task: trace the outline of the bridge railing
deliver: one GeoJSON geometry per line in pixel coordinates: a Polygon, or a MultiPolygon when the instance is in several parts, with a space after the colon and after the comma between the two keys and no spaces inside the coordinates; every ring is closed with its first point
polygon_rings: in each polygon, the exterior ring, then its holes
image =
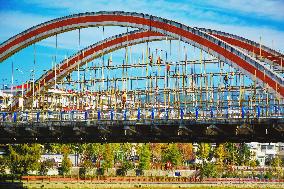
{"type": "Polygon", "coordinates": [[[109,121],[134,121],[151,123],[174,120],[178,120],[182,123],[183,121],[208,122],[212,123],[217,122],[249,122],[253,120],[275,119],[280,120],[284,120],[284,107],[279,105],[280,106],[264,107],[242,107],[221,109],[213,108],[201,109],[197,108],[193,109],[177,109],[172,108],[166,109],[161,109],[157,108],[147,109],[140,108],[136,109],[125,110],[121,109],[116,111],[112,109],[104,110],[91,110],[79,111],[75,110],[67,111],[45,111],[35,110],[15,112],[0,112],[0,124],[4,126],[4,123],[20,124],[31,123],[58,122],[62,123],[66,122],[109,121]]]}

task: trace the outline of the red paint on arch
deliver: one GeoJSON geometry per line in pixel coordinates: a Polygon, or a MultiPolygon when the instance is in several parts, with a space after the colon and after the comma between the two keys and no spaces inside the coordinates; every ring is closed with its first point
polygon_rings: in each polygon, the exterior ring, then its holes
{"type": "Polygon", "coordinates": [[[277,57],[271,53],[266,51],[267,50],[261,49],[260,51],[260,48],[244,42],[239,40],[224,36],[216,34],[211,34],[218,38],[232,45],[237,46],[254,53],[260,56],[260,55],[276,63],[282,67],[284,67],[283,63],[283,61],[281,65],[281,57],[277,57]]]}

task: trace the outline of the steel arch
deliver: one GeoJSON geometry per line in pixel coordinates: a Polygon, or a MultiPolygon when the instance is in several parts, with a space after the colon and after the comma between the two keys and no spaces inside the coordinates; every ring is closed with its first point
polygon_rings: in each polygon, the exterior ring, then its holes
{"type": "Polygon", "coordinates": [[[152,31],[159,32],[165,35],[177,38],[189,44],[194,45],[224,61],[236,68],[240,70],[263,86],[266,84],[272,89],[274,93],[284,96],[284,79],[279,75],[259,61],[251,57],[240,50],[220,39],[201,30],[186,26],[182,24],[155,16],[128,12],[97,12],[95,13],[89,13],[77,14],[57,19],[35,26],[11,38],[0,45],[0,53],[4,58],[12,54],[18,50],[35,42],[53,35],[78,28],[103,25],[126,26],[152,31]]]}

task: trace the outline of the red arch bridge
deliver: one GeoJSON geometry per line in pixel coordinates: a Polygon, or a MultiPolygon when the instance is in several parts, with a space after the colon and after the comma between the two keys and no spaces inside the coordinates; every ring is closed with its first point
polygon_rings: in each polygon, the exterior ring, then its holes
{"type": "MultiPolygon", "coordinates": [[[[38,78],[3,90],[1,98],[0,143],[45,142],[205,142],[247,142],[251,141],[268,142],[284,141],[284,75],[283,54],[264,45],[229,33],[202,28],[193,27],[155,16],[128,12],[91,12],[67,16],[49,21],[30,28],[0,44],[0,61],[5,65],[7,59],[27,47],[52,36],[56,37],[56,51],[58,47],[57,37],[63,33],[78,29],[78,42],[80,48],[80,31],[88,27],[101,27],[104,37],[105,27],[127,27],[127,32],[104,39],[78,51],[73,55],[58,62],[55,54],[55,64],[38,78]],[[113,57],[111,53],[120,52],[124,50],[123,56],[113,57]],[[138,46],[138,52],[131,52],[138,46]]],[[[34,64],[37,62],[34,54],[34,64]]]]}

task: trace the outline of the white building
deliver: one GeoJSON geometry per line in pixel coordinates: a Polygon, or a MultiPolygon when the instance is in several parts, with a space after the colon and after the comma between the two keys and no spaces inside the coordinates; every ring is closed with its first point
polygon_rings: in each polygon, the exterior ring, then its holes
{"type": "MultiPolygon", "coordinates": [[[[259,161],[260,165],[261,166],[265,166],[266,162],[268,162],[272,159],[278,156],[279,157],[284,161],[284,143],[264,143],[252,142],[247,144],[252,154],[252,158],[259,161]]],[[[194,142],[193,147],[194,152],[196,152],[198,148],[198,144],[194,142]]],[[[203,161],[200,159],[196,158],[195,163],[200,163],[203,161]]],[[[211,145],[213,149],[214,148],[216,147],[216,144],[212,143],[211,145]]],[[[214,162],[215,160],[214,158],[210,161],[214,162]]]]}
{"type": "MultiPolygon", "coordinates": [[[[56,167],[60,167],[62,162],[63,156],[62,154],[43,154],[45,155],[41,155],[40,162],[47,160],[52,160],[54,163],[56,167]]],[[[72,166],[78,166],[80,163],[80,159],[79,155],[75,154],[69,154],[68,157],[70,160],[72,164],[72,166]]]]}
{"type": "Polygon", "coordinates": [[[11,103],[11,99],[13,95],[9,92],[7,90],[7,92],[0,90],[0,111],[2,110],[6,110],[9,106],[11,103]]]}
{"type": "Polygon", "coordinates": [[[253,158],[254,156],[255,160],[258,160],[260,164],[260,166],[264,166],[265,164],[265,163],[278,156],[283,159],[284,159],[284,143],[263,143],[251,142],[253,143],[248,143],[250,150],[253,154],[253,158]]]}

